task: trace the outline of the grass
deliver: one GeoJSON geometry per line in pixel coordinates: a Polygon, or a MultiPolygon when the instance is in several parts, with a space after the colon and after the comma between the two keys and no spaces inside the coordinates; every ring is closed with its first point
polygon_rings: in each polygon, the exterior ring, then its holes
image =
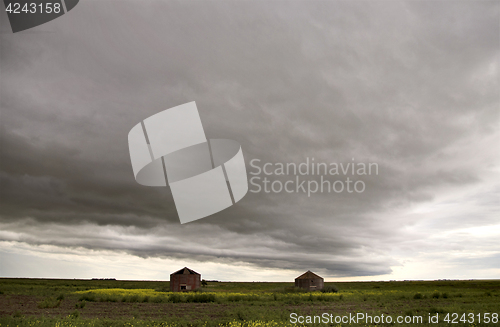
{"type": "Polygon", "coordinates": [[[62,300],[55,299],[50,297],[47,297],[38,303],[37,307],[42,309],[47,308],[55,308],[59,307],[62,301],[62,300]]]}
{"type": "MultiPolygon", "coordinates": [[[[297,326],[290,323],[290,313],[313,317],[328,313],[335,317],[361,313],[374,316],[383,314],[395,318],[399,316],[409,318],[422,316],[427,320],[430,315],[439,315],[440,322],[430,324],[424,321],[423,326],[449,326],[442,319],[453,313],[477,316],[486,313],[500,313],[500,281],[428,281],[325,283],[325,292],[305,292],[294,287],[292,283],[267,283],[263,282],[247,283],[209,282],[200,292],[176,293],[169,292],[169,282],[85,280],[0,279],[0,326],[197,326],[222,326],[235,327],[258,326],[297,326]]],[[[476,322],[470,324],[459,322],[453,326],[494,326],[499,324],[476,322]]],[[[332,322],[334,326],[349,325],[332,322]]],[[[415,326],[403,323],[397,326],[415,326]]],[[[308,325],[327,326],[320,323],[308,325]]],[[[367,323],[355,326],[375,325],[367,323]]],[[[376,325],[392,326],[383,323],[376,325]]]]}

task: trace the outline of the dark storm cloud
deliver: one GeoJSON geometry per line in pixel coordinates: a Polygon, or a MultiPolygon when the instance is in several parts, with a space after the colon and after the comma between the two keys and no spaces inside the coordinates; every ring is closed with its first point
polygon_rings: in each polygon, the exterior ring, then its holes
{"type": "MultiPolygon", "coordinates": [[[[415,223],[414,216],[394,217],[390,212],[432,199],[457,187],[480,184],[484,168],[498,163],[483,140],[498,130],[499,5],[495,2],[205,2],[156,1],[147,3],[87,1],[65,16],[39,28],[40,33],[1,33],[1,104],[2,108],[1,163],[2,230],[18,234],[1,237],[10,241],[126,251],[136,255],[181,258],[187,254],[201,261],[245,262],[265,267],[297,269],[317,268],[332,276],[355,276],[385,274],[396,264],[389,251],[416,237],[405,229],[415,223]],[[319,162],[378,162],[380,175],[365,176],[366,190],[363,194],[282,194],[250,193],[238,204],[216,215],[181,227],[169,189],[141,187],[133,179],[127,145],[127,132],[139,121],[164,109],[196,100],[207,137],[235,139],[242,144],[248,171],[250,159],[257,158],[264,162],[304,162],[307,156],[319,162]],[[143,238],[137,247],[132,241],[135,236],[143,238]],[[193,245],[188,248],[175,245],[181,241],[193,245]],[[478,161],[468,160],[477,154],[478,161]]],[[[492,220],[487,214],[474,222],[492,220]]]]}

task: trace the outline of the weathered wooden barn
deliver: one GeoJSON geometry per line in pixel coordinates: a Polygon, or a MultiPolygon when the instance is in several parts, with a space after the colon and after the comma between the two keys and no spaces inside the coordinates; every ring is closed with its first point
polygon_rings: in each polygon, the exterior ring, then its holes
{"type": "Polygon", "coordinates": [[[324,286],[324,280],[323,278],[308,270],[308,271],[295,279],[295,286],[298,287],[305,289],[309,291],[320,290],[322,290],[324,286]]]}
{"type": "Polygon", "coordinates": [[[170,275],[170,291],[174,292],[187,291],[195,290],[201,287],[201,274],[198,273],[186,267],[185,267],[175,272],[170,275]]]}

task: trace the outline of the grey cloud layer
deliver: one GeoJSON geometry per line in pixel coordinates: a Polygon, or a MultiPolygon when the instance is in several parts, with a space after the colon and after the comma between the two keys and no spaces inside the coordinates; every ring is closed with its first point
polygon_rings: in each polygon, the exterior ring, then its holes
{"type": "MultiPolygon", "coordinates": [[[[1,207],[2,230],[16,233],[19,242],[123,250],[142,256],[181,257],[188,253],[202,261],[231,261],[294,269],[321,269],[333,276],[386,274],[395,263],[389,252],[414,237],[404,229],[416,223],[415,217],[393,217],[393,212],[464,186],[480,186],[485,180],[488,168],[499,164],[491,136],[498,135],[499,113],[499,7],[497,2],[270,2],[186,2],[156,1],[151,3],[87,1],[65,16],[31,32],[1,35],[1,207]],[[307,156],[323,162],[373,161],[380,165],[380,175],[366,177],[367,189],[364,194],[323,194],[308,198],[302,194],[248,194],[243,201],[221,213],[185,227],[180,225],[169,189],[142,187],[134,182],[128,154],[126,133],[138,122],[160,110],[196,100],[208,138],[230,138],[241,143],[247,163],[253,158],[271,162],[303,162],[307,156]],[[168,246],[181,240],[193,245],[190,250],[168,246]],[[133,246],[135,232],[142,236],[140,247],[133,246]],[[107,230],[120,240],[106,237],[107,230]]],[[[492,223],[491,213],[474,218],[474,224],[492,223]]],[[[454,229],[451,217],[444,217],[441,225],[454,229]]],[[[494,194],[491,204],[499,197],[486,188],[478,197],[494,194]]],[[[471,218],[457,217],[467,225],[471,218]]],[[[4,20],[1,31],[9,29],[4,20]]]]}

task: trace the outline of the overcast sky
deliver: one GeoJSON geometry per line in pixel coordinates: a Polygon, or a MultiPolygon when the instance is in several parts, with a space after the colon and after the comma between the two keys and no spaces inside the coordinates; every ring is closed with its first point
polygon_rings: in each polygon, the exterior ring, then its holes
{"type": "Polygon", "coordinates": [[[66,15],[38,27],[13,34],[3,10],[1,15],[0,98],[1,103],[0,238],[0,277],[22,277],[152,279],[167,280],[170,273],[185,266],[200,272],[203,278],[239,281],[291,281],[308,268],[329,280],[459,279],[500,277],[500,74],[500,7],[498,1],[320,1],[83,1],[66,15]],[[299,163],[311,158],[324,163],[377,162],[379,175],[357,176],[367,185],[363,193],[257,193],[249,192],[238,204],[209,217],[181,226],[169,187],[145,187],[134,182],[126,135],[135,124],[159,111],[195,100],[208,138],[227,138],[240,142],[249,173],[254,171],[249,161],[299,163]]]}

